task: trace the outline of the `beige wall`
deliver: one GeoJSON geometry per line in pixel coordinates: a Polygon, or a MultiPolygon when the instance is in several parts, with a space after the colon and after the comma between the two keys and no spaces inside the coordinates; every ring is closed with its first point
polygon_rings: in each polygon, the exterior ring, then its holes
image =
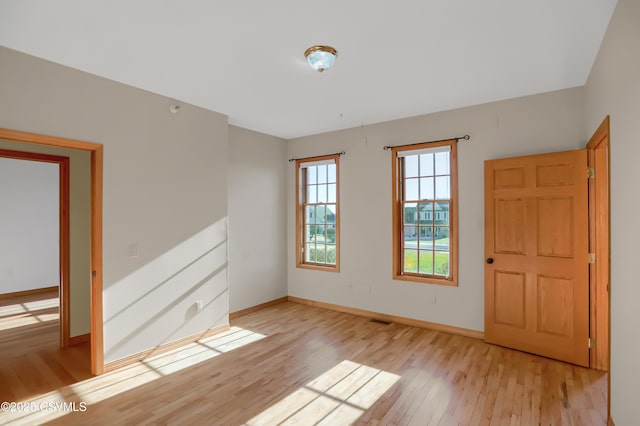
{"type": "MultiPolygon", "coordinates": [[[[70,315],[70,337],[77,336],[90,332],[90,176],[90,154],[83,151],[41,146],[29,144],[21,144],[0,139],[0,148],[30,152],[35,152],[69,157],[70,161],[70,315]]],[[[0,127],[9,127],[3,125],[0,116],[0,127]]],[[[2,108],[2,101],[0,97],[0,111],[2,108]]],[[[2,85],[2,79],[0,79],[0,88],[2,85]]]]}
{"type": "Polygon", "coordinates": [[[590,137],[606,115],[610,115],[611,131],[610,171],[611,179],[611,384],[611,401],[612,417],[617,426],[638,425],[638,396],[637,387],[640,382],[640,345],[638,325],[638,312],[640,304],[640,289],[637,270],[638,246],[640,239],[640,227],[637,222],[640,209],[640,198],[637,187],[640,183],[640,169],[637,162],[640,157],[640,133],[638,127],[640,114],[640,3],[636,0],[619,0],[586,87],[588,121],[585,136],[590,137]]]}
{"type": "Polygon", "coordinates": [[[346,151],[340,161],[341,273],[331,273],[295,268],[295,175],[293,167],[288,170],[287,210],[288,220],[288,285],[289,295],[476,330],[484,329],[484,211],[483,162],[487,159],[584,148],[584,89],[578,88],[515,99],[297,139],[289,142],[288,157],[304,157],[346,151]],[[469,133],[472,139],[458,144],[459,196],[459,287],[452,287],[391,280],[391,153],[381,148],[386,145],[407,144],[460,136],[469,133]]]}
{"type": "Polygon", "coordinates": [[[230,311],[233,312],[287,295],[286,258],[286,241],[283,237],[286,233],[286,176],[289,169],[289,164],[286,159],[286,142],[282,139],[229,125],[229,273],[230,311]]]}
{"type": "Polygon", "coordinates": [[[226,236],[227,202],[228,125],[226,116],[185,104],[177,115],[169,113],[170,99],[0,47],[0,127],[82,140],[104,144],[104,207],[103,211],[104,311],[105,358],[107,362],[228,322],[228,293],[226,236]],[[133,243],[139,246],[138,257],[131,257],[133,243]],[[195,304],[200,299],[204,310],[196,313],[195,304]]]}

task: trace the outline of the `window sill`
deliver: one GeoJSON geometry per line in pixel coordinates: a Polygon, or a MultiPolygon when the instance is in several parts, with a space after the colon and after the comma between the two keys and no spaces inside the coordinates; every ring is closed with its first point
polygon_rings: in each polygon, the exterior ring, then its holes
{"type": "Polygon", "coordinates": [[[310,264],[297,264],[296,267],[298,268],[305,269],[322,271],[329,272],[340,272],[339,267],[340,266],[325,266],[310,264]]]}
{"type": "Polygon", "coordinates": [[[456,280],[439,279],[435,278],[414,276],[408,275],[396,275],[392,276],[394,280],[417,282],[425,284],[432,284],[450,286],[456,286],[458,285],[456,280]]]}

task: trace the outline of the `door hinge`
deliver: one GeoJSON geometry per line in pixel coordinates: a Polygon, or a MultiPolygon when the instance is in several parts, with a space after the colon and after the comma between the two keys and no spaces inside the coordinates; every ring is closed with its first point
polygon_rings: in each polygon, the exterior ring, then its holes
{"type": "Polygon", "coordinates": [[[588,338],[588,348],[591,349],[593,344],[596,343],[590,338],[588,338]]]}
{"type": "Polygon", "coordinates": [[[588,167],[587,172],[587,177],[590,179],[594,179],[595,177],[595,169],[592,167],[588,167]]]}
{"type": "Polygon", "coordinates": [[[588,263],[591,264],[595,264],[596,262],[596,254],[594,253],[588,253],[588,263]]]}

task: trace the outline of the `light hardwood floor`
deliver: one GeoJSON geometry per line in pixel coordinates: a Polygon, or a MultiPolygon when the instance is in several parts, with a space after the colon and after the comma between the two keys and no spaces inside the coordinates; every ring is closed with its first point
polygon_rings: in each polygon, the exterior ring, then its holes
{"type": "Polygon", "coordinates": [[[0,401],[21,401],[91,377],[90,368],[90,348],[88,343],[61,350],[59,346],[59,306],[58,295],[57,291],[0,300],[0,401]]]}
{"type": "Polygon", "coordinates": [[[228,425],[323,424],[474,425],[478,424],[533,425],[606,425],[606,374],[599,372],[487,344],[476,339],[396,324],[387,325],[354,316],[287,302],[233,320],[230,330],[122,369],[60,388],[31,399],[35,413],[0,413],[0,423],[103,424],[189,424],[228,425]],[[39,410],[40,405],[63,401],[79,405],[65,407],[69,411],[39,410]],[[82,412],[80,401],[88,405],[82,412]]]}

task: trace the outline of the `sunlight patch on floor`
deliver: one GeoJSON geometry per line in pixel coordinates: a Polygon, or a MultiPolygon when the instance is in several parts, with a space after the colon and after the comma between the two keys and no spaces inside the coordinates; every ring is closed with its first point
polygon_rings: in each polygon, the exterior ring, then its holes
{"type": "MultiPolygon", "coordinates": [[[[39,407],[42,403],[59,402],[85,402],[87,406],[87,411],[91,411],[91,405],[151,382],[163,377],[183,370],[205,361],[265,338],[265,335],[237,327],[232,327],[228,331],[208,337],[182,347],[144,360],[103,375],[91,378],[26,401],[32,403],[34,407],[39,407]]],[[[36,410],[32,412],[16,412],[0,413],[0,424],[38,424],[64,416],[66,412],[36,410]]]]}
{"type": "Polygon", "coordinates": [[[22,304],[27,311],[31,312],[44,309],[57,308],[59,305],[59,300],[57,296],[53,298],[45,299],[28,302],[23,302],[22,304]]]}
{"type": "Polygon", "coordinates": [[[345,360],[248,421],[246,424],[252,426],[282,424],[324,424],[328,425],[343,424],[349,424],[355,421],[393,386],[400,379],[398,375],[347,360],[345,360]]]}
{"type": "Polygon", "coordinates": [[[187,345],[179,350],[169,352],[143,361],[143,363],[150,367],[162,375],[168,375],[188,367],[207,360],[265,338],[267,336],[234,326],[224,333],[206,338],[187,345]]]}
{"type": "Polygon", "coordinates": [[[3,306],[0,306],[0,318],[4,318],[0,324],[0,331],[53,321],[59,320],[58,303],[58,297],[30,302],[15,303],[3,306]],[[55,312],[51,312],[54,308],[55,312]]]}
{"type": "Polygon", "coordinates": [[[29,302],[14,303],[2,306],[0,306],[0,317],[4,317],[14,315],[30,313],[34,313],[40,310],[58,308],[59,304],[59,300],[58,297],[54,297],[46,299],[29,302]]]}

